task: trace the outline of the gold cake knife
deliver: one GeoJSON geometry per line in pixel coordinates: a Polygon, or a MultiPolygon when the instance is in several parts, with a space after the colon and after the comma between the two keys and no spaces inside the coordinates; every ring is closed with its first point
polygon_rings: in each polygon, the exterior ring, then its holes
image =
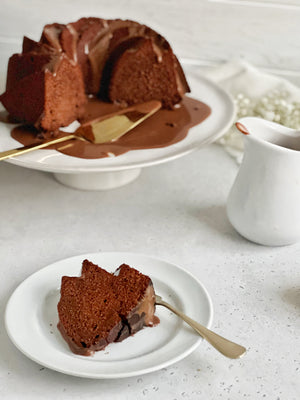
{"type": "Polygon", "coordinates": [[[0,152],[0,161],[52,145],[73,139],[77,139],[87,141],[98,144],[115,141],[151,116],[161,108],[161,102],[154,100],[146,102],[122,109],[110,116],[100,118],[92,121],[81,126],[72,134],[40,143],[0,152]]]}

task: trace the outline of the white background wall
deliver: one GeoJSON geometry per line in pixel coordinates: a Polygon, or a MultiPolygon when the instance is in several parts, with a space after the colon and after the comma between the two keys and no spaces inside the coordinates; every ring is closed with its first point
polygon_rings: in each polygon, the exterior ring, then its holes
{"type": "Polygon", "coordinates": [[[43,24],[53,22],[70,22],[82,16],[96,16],[108,18],[131,18],[147,24],[157,30],[168,38],[179,57],[195,59],[205,64],[220,62],[237,56],[245,58],[257,66],[297,74],[300,68],[300,0],[176,0],[53,0],[49,1],[33,0],[0,0],[0,42],[19,43],[24,34],[38,40],[43,24]]]}

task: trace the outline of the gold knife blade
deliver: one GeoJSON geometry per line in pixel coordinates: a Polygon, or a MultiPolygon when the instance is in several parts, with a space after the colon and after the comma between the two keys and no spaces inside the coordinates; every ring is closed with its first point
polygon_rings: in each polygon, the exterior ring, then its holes
{"type": "Polygon", "coordinates": [[[133,106],[125,110],[120,110],[118,114],[107,118],[89,123],[81,126],[76,130],[75,135],[81,136],[94,143],[98,144],[115,141],[151,116],[161,108],[161,102],[153,100],[148,102],[133,106]]]}

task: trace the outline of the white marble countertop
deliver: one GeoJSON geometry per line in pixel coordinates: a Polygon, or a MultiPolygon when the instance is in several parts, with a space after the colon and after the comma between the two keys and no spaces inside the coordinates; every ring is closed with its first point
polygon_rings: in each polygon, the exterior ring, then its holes
{"type": "MultiPolygon", "coordinates": [[[[0,164],[0,214],[1,218],[0,239],[0,256],[2,263],[0,270],[0,399],[7,399],[151,399],[189,399],[252,399],[295,400],[299,398],[300,298],[300,244],[275,248],[261,246],[248,242],[237,234],[228,221],[225,210],[227,196],[239,167],[220,146],[213,144],[178,160],[161,165],[144,169],[140,177],[129,185],[109,191],[99,192],[78,191],[59,184],[51,174],[18,167],[5,162],[0,164]],[[26,277],[43,267],[58,260],[75,255],[103,251],[128,251],[154,255],[183,267],[198,277],[208,290],[213,300],[214,314],[212,329],[225,336],[246,346],[249,352],[240,360],[228,360],[203,341],[197,350],[183,360],[159,371],[138,377],[115,380],[94,380],[72,377],[44,368],[27,358],[15,348],[7,336],[4,326],[4,312],[7,301],[14,290],[26,277]]],[[[16,22],[16,31],[21,31],[17,23],[23,11],[20,1],[3,1],[2,23],[8,18],[16,22]],[[11,13],[19,7],[18,19],[11,13]]],[[[172,9],[175,17],[163,26],[164,33],[172,35],[172,42],[177,42],[174,27],[179,8],[178,1],[172,9]]],[[[156,29],[160,20],[149,7],[144,10],[150,24],[153,19],[156,29]]],[[[16,44],[15,36],[0,29],[1,37],[16,44]]],[[[118,8],[131,10],[133,1],[122,1],[118,8]]],[[[213,7],[214,1],[202,1],[198,9],[213,7]]],[[[291,15],[295,14],[296,1],[289,1],[291,15]]],[[[102,2],[106,17],[113,8],[102,2]]],[[[161,6],[164,13],[172,1],[163,1],[161,6]]],[[[222,58],[230,57],[228,44],[222,54],[222,58]]],[[[268,63],[263,59],[265,67],[273,67],[279,59],[268,63]]],[[[210,50],[221,45],[212,40],[210,50]]],[[[278,9],[267,7],[273,12],[275,22],[278,9]]],[[[142,8],[137,9],[138,20],[142,18],[142,8]]],[[[179,53],[184,57],[193,56],[188,51],[179,53]]],[[[87,1],[88,15],[93,2],[87,1]]],[[[290,34],[297,29],[293,25],[290,34]]],[[[45,12],[42,19],[47,22],[45,12]]],[[[31,30],[34,36],[35,26],[31,30]]]]}

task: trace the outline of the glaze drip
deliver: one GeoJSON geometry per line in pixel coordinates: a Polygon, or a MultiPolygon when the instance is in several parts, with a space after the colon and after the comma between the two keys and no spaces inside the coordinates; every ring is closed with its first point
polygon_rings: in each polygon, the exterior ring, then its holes
{"type": "MultiPolygon", "coordinates": [[[[117,140],[113,142],[101,144],[95,144],[87,142],[72,140],[64,143],[49,147],[47,148],[54,148],[62,153],[70,156],[88,159],[94,159],[112,156],[118,156],[132,150],[148,149],[165,147],[183,140],[187,135],[190,128],[201,123],[210,115],[211,111],[210,107],[203,103],[185,95],[179,107],[172,110],[162,109],[135,128],[117,140]]],[[[80,120],[81,124],[85,125],[99,117],[116,113],[120,109],[117,105],[100,101],[92,97],[86,106],[83,118],[80,120]]],[[[27,145],[40,142],[35,129],[27,126],[18,126],[12,130],[11,136],[22,144],[27,145]]],[[[59,132],[59,137],[67,134],[59,132]]]]}

